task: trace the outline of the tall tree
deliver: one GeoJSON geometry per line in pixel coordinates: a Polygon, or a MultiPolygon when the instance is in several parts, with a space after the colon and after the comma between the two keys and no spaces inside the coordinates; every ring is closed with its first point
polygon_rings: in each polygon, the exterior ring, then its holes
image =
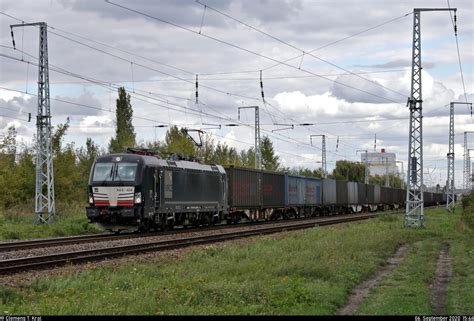
{"type": "Polygon", "coordinates": [[[273,144],[269,137],[266,136],[265,135],[261,141],[261,150],[262,168],[268,170],[273,170],[273,171],[277,170],[280,165],[279,162],[279,156],[275,155],[275,151],[273,145],[273,144]]]}
{"type": "Polygon", "coordinates": [[[331,175],[328,176],[334,179],[345,180],[357,182],[364,182],[365,174],[365,165],[357,162],[353,162],[344,160],[339,160],[341,161],[336,161],[336,166],[331,175]]]}
{"type": "Polygon", "coordinates": [[[243,150],[242,149],[240,153],[240,157],[242,164],[242,166],[250,168],[255,168],[255,154],[254,147],[250,147],[247,151],[243,150]]]}
{"type": "Polygon", "coordinates": [[[57,129],[53,132],[52,139],[52,149],[55,156],[59,155],[61,151],[61,145],[64,137],[66,133],[69,128],[69,124],[70,120],[68,116],[65,124],[59,124],[57,125],[57,129]]]}
{"type": "Polygon", "coordinates": [[[89,182],[85,179],[89,177],[92,166],[95,159],[100,153],[99,150],[99,146],[94,143],[89,136],[86,141],[86,147],[81,147],[76,151],[76,155],[78,159],[78,163],[77,164],[78,170],[81,174],[84,179],[83,184],[83,188],[86,189],[88,183],[89,182]]]}
{"type": "Polygon", "coordinates": [[[133,115],[133,111],[130,100],[130,95],[126,93],[125,88],[121,86],[118,90],[118,98],[116,101],[116,133],[114,138],[112,138],[109,144],[109,151],[113,153],[121,152],[125,151],[127,147],[135,147],[136,143],[136,136],[132,122],[133,115]]]}
{"type": "Polygon", "coordinates": [[[172,126],[167,132],[165,138],[165,143],[161,150],[165,154],[175,154],[185,156],[194,156],[196,152],[195,144],[193,142],[188,136],[184,128],[178,129],[178,126],[172,126]]]}
{"type": "Polygon", "coordinates": [[[198,157],[202,163],[209,164],[214,163],[213,157],[214,155],[215,146],[214,145],[214,141],[209,133],[206,133],[206,134],[202,136],[202,146],[199,148],[198,153],[198,157]]]}

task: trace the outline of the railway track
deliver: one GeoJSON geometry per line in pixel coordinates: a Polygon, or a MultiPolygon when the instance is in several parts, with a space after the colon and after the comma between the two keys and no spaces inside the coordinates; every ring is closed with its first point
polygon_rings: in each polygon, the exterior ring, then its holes
{"type": "MultiPolygon", "coordinates": [[[[129,233],[117,235],[113,234],[100,234],[53,238],[8,242],[0,242],[0,252],[14,251],[26,249],[32,249],[75,244],[97,242],[119,240],[121,239],[155,237],[161,235],[177,234],[181,233],[207,231],[211,230],[226,229],[237,227],[242,227],[248,225],[259,225],[281,223],[283,224],[289,222],[288,220],[278,220],[276,221],[246,222],[233,225],[221,224],[209,227],[197,228],[189,229],[185,228],[181,228],[170,231],[151,232],[143,233],[129,233]]],[[[313,220],[316,218],[300,218],[299,221],[313,220]]]]}
{"type": "Polygon", "coordinates": [[[358,221],[376,217],[379,214],[365,214],[363,215],[348,215],[336,217],[321,217],[305,221],[293,222],[270,227],[263,225],[247,230],[235,232],[226,232],[217,234],[188,237],[184,237],[171,240],[164,240],[138,244],[110,247],[98,249],[59,253],[47,255],[9,259],[0,261],[0,274],[10,274],[28,270],[58,266],[73,263],[97,261],[109,258],[155,251],[160,251],[218,242],[259,235],[270,234],[285,231],[289,231],[314,227],[358,221]]]}

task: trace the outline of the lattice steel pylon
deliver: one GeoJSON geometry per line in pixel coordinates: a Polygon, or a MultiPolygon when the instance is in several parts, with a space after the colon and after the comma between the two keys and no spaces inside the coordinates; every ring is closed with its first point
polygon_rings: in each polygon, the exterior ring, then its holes
{"type": "Polygon", "coordinates": [[[454,193],[454,161],[455,157],[454,150],[454,104],[452,101],[450,104],[450,114],[449,137],[449,149],[447,155],[447,163],[448,167],[447,174],[446,190],[447,200],[446,207],[448,211],[453,211],[455,206],[454,193]]]}
{"type": "Polygon", "coordinates": [[[472,133],[473,135],[474,131],[465,131],[464,134],[464,151],[463,158],[464,156],[463,171],[463,189],[470,189],[470,174],[469,170],[470,166],[468,156],[468,146],[467,135],[472,133]]]}
{"type": "Polygon", "coordinates": [[[240,110],[243,109],[255,109],[255,168],[260,170],[262,168],[261,151],[260,129],[259,111],[259,107],[257,106],[248,106],[246,107],[238,107],[238,120],[240,120],[240,110]]]}
{"type": "Polygon", "coordinates": [[[310,135],[310,141],[312,145],[312,137],[322,137],[322,162],[323,178],[327,178],[327,171],[326,152],[326,142],[324,133],[319,135],[310,135]]]}
{"type": "MultiPolygon", "coordinates": [[[[446,190],[447,200],[446,207],[449,212],[453,211],[455,206],[455,200],[454,193],[455,187],[454,176],[455,170],[454,166],[455,162],[454,145],[455,136],[454,135],[454,104],[463,104],[472,105],[471,103],[455,102],[450,102],[450,115],[449,138],[449,149],[447,155],[447,163],[448,167],[447,175],[446,190]]],[[[466,139],[467,141],[467,136],[465,132],[465,146],[467,146],[466,139]]]]}
{"type": "Polygon", "coordinates": [[[412,53],[411,95],[408,99],[407,106],[409,106],[410,114],[408,162],[407,179],[407,189],[406,208],[404,222],[405,227],[424,227],[423,188],[423,146],[422,123],[422,77],[421,54],[421,26],[420,15],[422,11],[456,11],[456,8],[415,8],[414,13],[412,53]]]}
{"type": "Polygon", "coordinates": [[[35,203],[36,223],[53,223],[55,214],[54,182],[52,146],[51,127],[50,98],[47,33],[47,25],[45,22],[29,23],[10,25],[13,45],[15,49],[15,43],[13,35],[13,27],[35,26],[39,26],[39,45],[38,68],[38,109],[36,127],[37,125],[36,150],[36,176],[35,203]]]}

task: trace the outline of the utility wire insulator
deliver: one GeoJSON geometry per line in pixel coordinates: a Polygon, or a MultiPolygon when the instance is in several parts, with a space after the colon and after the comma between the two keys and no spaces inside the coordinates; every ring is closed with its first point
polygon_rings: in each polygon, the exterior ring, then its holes
{"type": "Polygon", "coordinates": [[[457,16],[455,12],[454,17],[454,26],[455,36],[457,36],[457,16]]]}
{"type": "Polygon", "coordinates": [[[198,104],[198,74],[196,74],[196,85],[195,83],[196,87],[196,91],[195,96],[196,98],[195,103],[198,104]]]}
{"type": "Polygon", "coordinates": [[[16,47],[14,37],[13,29],[10,25],[11,30],[11,34],[13,47],[16,51],[16,47]]]}
{"type": "Polygon", "coordinates": [[[264,105],[266,103],[265,100],[263,86],[262,74],[262,70],[260,70],[260,80],[261,94],[264,105]]]}

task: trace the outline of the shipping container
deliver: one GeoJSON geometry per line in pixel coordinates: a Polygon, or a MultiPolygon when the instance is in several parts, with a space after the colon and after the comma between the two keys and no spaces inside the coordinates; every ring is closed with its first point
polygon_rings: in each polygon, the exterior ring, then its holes
{"type": "Polygon", "coordinates": [[[308,206],[317,206],[321,205],[322,201],[322,180],[319,178],[308,177],[306,178],[305,179],[305,205],[308,206]]]}
{"type": "Polygon", "coordinates": [[[362,183],[357,183],[358,195],[358,203],[361,205],[367,204],[367,195],[366,188],[367,190],[366,184],[362,183]]]}
{"type": "Polygon", "coordinates": [[[262,205],[262,196],[261,181],[262,175],[261,171],[250,169],[231,167],[226,167],[225,170],[228,177],[229,187],[228,185],[229,193],[229,206],[232,208],[242,209],[255,208],[260,208],[262,205]]]}
{"type": "Polygon", "coordinates": [[[262,171],[262,192],[263,202],[262,204],[264,208],[279,207],[285,207],[285,174],[267,171],[262,171]]]}
{"type": "Polygon", "coordinates": [[[381,198],[380,200],[381,189],[379,185],[374,185],[374,204],[380,204],[381,198]]]}
{"type": "Polygon", "coordinates": [[[323,182],[323,203],[325,206],[334,205],[336,204],[336,181],[332,179],[324,179],[323,182]]]}
{"type": "Polygon", "coordinates": [[[358,195],[358,183],[356,182],[347,182],[348,190],[348,204],[353,205],[359,204],[358,195]]]}
{"type": "Polygon", "coordinates": [[[301,176],[291,175],[287,174],[285,177],[285,202],[287,206],[305,206],[305,196],[306,190],[305,181],[305,177],[301,176]]]}
{"type": "Polygon", "coordinates": [[[400,189],[399,192],[399,204],[404,204],[406,200],[406,195],[407,191],[404,189],[400,189]]]}
{"type": "Polygon", "coordinates": [[[391,200],[392,196],[391,197],[392,192],[393,192],[391,188],[385,187],[381,186],[383,187],[380,187],[380,203],[383,204],[392,204],[391,200]]]}
{"type": "Polygon", "coordinates": [[[336,200],[338,205],[347,205],[348,203],[348,183],[347,181],[337,180],[336,183],[336,200]]]}
{"type": "Polygon", "coordinates": [[[375,186],[370,184],[368,184],[366,185],[367,197],[367,204],[374,204],[375,202],[375,186]]]}

